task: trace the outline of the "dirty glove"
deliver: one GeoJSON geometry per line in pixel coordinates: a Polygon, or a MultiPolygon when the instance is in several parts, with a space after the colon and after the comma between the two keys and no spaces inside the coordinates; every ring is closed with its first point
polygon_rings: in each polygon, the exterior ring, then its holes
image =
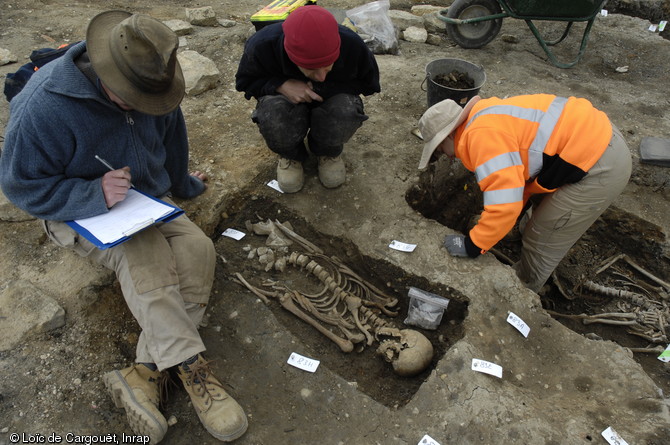
{"type": "Polygon", "coordinates": [[[444,240],[443,244],[448,251],[452,256],[461,257],[467,257],[469,256],[466,250],[465,243],[465,237],[462,235],[447,235],[444,240]]]}

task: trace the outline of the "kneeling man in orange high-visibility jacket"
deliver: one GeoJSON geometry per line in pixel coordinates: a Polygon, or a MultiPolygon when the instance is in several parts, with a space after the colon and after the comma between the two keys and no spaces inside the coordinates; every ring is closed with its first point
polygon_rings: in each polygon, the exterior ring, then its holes
{"type": "Polygon", "coordinates": [[[437,153],[458,158],[468,170],[473,171],[483,193],[484,209],[478,222],[466,235],[448,235],[443,242],[450,255],[474,258],[490,249],[512,229],[530,197],[539,193],[546,194],[532,213],[523,231],[521,258],[514,266],[518,276],[530,290],[538,292],[570,248],[624,189],[630,177],[632,165],[630,151],[620,132],[610,121],[605,113],[597,109],[586,99],[572,97],[565,98],[547,94],[533,94],[503,99],[472,97],[463,108],[450,99],[439,102],[428,109],[418,123],[425,143],[419,166],[423,170],[437,153]]]}

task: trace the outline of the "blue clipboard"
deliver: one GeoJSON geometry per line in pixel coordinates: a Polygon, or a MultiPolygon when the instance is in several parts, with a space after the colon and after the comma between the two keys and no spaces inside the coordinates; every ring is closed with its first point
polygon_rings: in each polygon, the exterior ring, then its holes
{"type": "Polygon", "coordinates": [[[98,248],[102,250],[121,244],[143,230],[159,222],[168,222],[184,213],[182,209],[178,207],[135,189],[131,187],[125,200],[112,207],[107,213],[90,218],[66,221],[69,226],[98,248]],[[100,238],[108,240],[103,242],[100,238]]]}

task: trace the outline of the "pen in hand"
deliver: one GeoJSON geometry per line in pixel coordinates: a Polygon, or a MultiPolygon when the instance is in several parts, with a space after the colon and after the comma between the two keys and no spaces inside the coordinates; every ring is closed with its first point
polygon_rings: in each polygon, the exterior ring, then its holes
{"type": "MultiPolygon", "coordinates": [[[[95,158],[105,166],[111,171],[117,170],[110,165],[107,161],[100,157],[99,157],[96,153],[95,158]]],[[[131,181],[130,185],[133,189],[134,187],[134,186],[131,181]]]]}

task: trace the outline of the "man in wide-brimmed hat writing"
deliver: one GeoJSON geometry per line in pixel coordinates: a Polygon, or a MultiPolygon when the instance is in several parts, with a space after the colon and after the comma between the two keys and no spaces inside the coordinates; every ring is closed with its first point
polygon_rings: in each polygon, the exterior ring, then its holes
{"type": "Polygon", "coordinates": [[[184,215],[169,222],[156,224],[138,233],[124,243],[101,251],[63,222],[103,214],[126,197],[131,184],[141,192],[170,201],[169,196],[192,198],[204,192],[206,174],[188,171],[189,149],[184,119],[179,106],[184,94],[184,79],[177,58],[178,38],[167,26],[149,16],[109,10],[94,17],[87,28],[86,41],[72,47],[62,57],[42,67],[12,101],[0,166],[0,182],[5,195],[17,206],[43,221],[47,233],[54,242],[115,271],[126,302],[142,330],[137,346],[135,365],[105,374],[103,379],[117,406],[124,408],[134,433],[149,436],[153,444],[163,439],[168,423],[158,408],[160,394],[158,383],[173,367],[184,385],[205,428],[218,439],[231,442],[247,430],[247,417],[238,403],[226,393],[201,354],[206,349],[197,330],[209,299],[214,274],[215,254],[212,240],[184,215]],[[98,155],[112,167],[111,171],[96,159],[98,155]]]}

